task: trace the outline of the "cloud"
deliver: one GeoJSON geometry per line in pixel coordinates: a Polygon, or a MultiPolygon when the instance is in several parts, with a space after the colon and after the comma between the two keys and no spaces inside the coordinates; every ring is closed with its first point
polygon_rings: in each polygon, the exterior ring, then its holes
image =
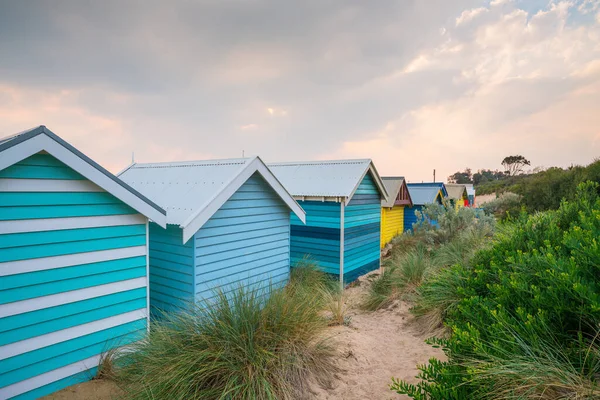
{"type": "Polygon", "coordinates": [[[110,1],[95,3],[61,0],[50,6],[29,7],[18,2],[6,4],[0,14],[0,132],[10,134],[43,123],[112,170],[118,170],[130,160],[132,150],[139,161],[237,157],[244,151],[271,161],[359,156],[375,158],[381,173],[405,175],[411,180],[429,179],[434,167],[443,178],[460,168],[496,168],[499,159],[511,152],[523,153],[537,165],[563,165],[590,162],[598,141],[595,105],[599,104],[600,22],[598,0],[542,1],[516,1],[446,0],[387,2],[308,1],[283,3],[272,0],[175,1],[168,4],[154,0],[145,3],[110,1]]]}

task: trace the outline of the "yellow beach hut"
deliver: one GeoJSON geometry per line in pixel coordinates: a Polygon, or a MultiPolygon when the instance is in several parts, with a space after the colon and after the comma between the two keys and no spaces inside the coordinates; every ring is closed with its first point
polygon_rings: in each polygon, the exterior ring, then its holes
{"type": "Polygon", "coordinates": [[[404,227],[404,211],[406,206],[410,207],[413,205],[404,177],[382,177],[383,184],[388,194],[388,199],[381,201],[381,249],[396,236],[402,234],[404,227]]]}
{"type": "Polygon", "coordinates": [[[462,184],[445,184],[448,194],[448,198],[453,206],[457,209],[460,207],[464,207],[468,202],[468,195],[466,185],[462,184]]]}

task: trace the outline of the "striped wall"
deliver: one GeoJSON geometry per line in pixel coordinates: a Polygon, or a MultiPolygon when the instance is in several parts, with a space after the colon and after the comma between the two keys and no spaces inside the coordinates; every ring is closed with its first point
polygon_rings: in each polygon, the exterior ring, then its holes
{"type": "Polygon", "coordinates": [[[90,378],[94,374],[100,355],[111,347],[125,345],[139,339],[146,332],[147,318],[147,219],[51,156],[39,153],[0,171],[0,398],[34,399],[90,378]]]}
{"type": "Polygon", "coordinates": [[[224,292],[245,284],[259,285],[266,288],[270,285],[276,287],[284,285],[289,280],[290,264],[290,210],[279,196],[264,180],[259,173],[254,173],[207,222],[194,236],[195,258],[195,266],[194,289],[197,299],[210,299],[214,294],[214,289],[219,286],[224,292]]]}
{"type": "Polygon", "coordinates": [[[366,273],[379,268],[380,264],[380,246],[381,200],[379,191],[370,174],[366,174],[351,200],[345,207],[344,216],[344,282],[351,282],[366,273]]]}
{"type": "Polygon", "coordinates": [[[396,206],[392,207],[381,207],[381,227],[382,225],[381,244],[382,248],[395,237],[404,231],[404,214],[405,206],[396,206]]]}
{"type": "Polygon", "coordinates": [[[339,275],[340,255],[340,247],[341,207],[340,203],[331,202],[309,201],[298,201],[306,213],[306,224],[303,224],[293,213],[291,219],[291,259],[292,265],[297,264],[307,257],[318,264],[321,269],[328,273],[339,275]]]}

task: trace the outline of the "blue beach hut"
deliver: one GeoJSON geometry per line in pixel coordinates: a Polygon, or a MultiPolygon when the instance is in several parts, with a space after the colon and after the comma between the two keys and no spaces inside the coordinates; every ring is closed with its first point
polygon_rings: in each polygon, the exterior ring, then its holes
{"type": "Polygon", "coordinates": [[[148,313],[148,219],[158,226],[166,226],[166,212],[46,128],[42,126],[0,140],[0,399],[34,399],[94,377],[102,353],[116,346],[122,346],[140,339],[146,333],[148,313]]]}
{"type": "Polygon", "coordinates": [[[292,217],[291,256],[293,264],[301,261],[307,256],[314,261],[326,272],[338,276],[343,283],[352,282],[361,275],[380,267],[381,203],[382,199],[387,199],[387,193],[380,177],[371,160],[348,160],[278,163],[269,164],[269,168],[306,211],[306,224],[292,217]]]}
{"type": "MultiPolygon", "coordinates": [[[[405,208],[404,225],[404,231],[412,230],[413,224],[417,222],[417,218],[416,211],[421,211],[424,205],[435,203],[442,204],[444,198],[448,197],[448,194],[444,183],[408,183],[407,187],[414,206],[405,208]]],[[[437,221],[430,221],[435,225],[437,221]]]]}
{"type": "Polygon", "coordinates": [[[120,173],[120,178],[165,209],[167,213],[167,229],[150,224],[150,304],[152,309],[167,311],[182,307],[192,299],[201,300],[212,298],[217,287],[226,292],[240,285],[282,286],[288,281],[290,270],[290,212],[300,221],[306,220],[304,211],[259,158],[142,164],[133,164],[120,173]]]}

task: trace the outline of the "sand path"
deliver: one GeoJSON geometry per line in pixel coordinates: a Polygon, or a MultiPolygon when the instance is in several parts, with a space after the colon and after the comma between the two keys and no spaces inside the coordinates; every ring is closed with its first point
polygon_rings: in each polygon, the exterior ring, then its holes
{"type": "Polygon", "coordinates": [[[392,376],[416,383],[417,370],[415,365],[425,363],[430,357],[445,358],[441,350],[433,348],[425,343],[423,338],[415,332],[407,303],[399,302],[389,309],[366,313],[358,310],[358,304],[366,292],[368,285],[368,278],[362,276],[360,286],[348,289],[347,302],[350,308],[348,312],[352,319],[349,327],[332,327],[332,338],[338,342],[339,350],[338,365],[343,371],[338,374],[338,378],[333,384],[333,388],[327,390],[320,388],[314,389],[316,399],[325,400],[392,399],[396,400],[409,398],[392,392],[389,388],[392,376]]]}

